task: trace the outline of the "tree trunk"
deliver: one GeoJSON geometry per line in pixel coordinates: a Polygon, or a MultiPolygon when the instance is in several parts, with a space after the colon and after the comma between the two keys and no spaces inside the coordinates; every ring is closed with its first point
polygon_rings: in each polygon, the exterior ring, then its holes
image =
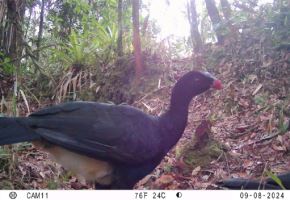
{"type": "Polygon", "coordinates": [[[232,16],[232,12],[230,2],[229,4],[228,0],[220,0],[220,2],[223,14],[226,21],[226,24],[229,29],[230,33],[231,34],[227,35],[227,38],[231,37],[231,38],[235,40],[237,39],[239,34],[238,30],[235,25],[233,25],[231,17],[232,16]]]}
{"type": "Polygon", "coordinates": [[[187,5],[188,13],[188,19],[190,24],[191,36],[192,41],[195,54],[196,53],[198,53],[202,51],[202,41],[198,28],[197,16],[195,0],[190,0],[187,5]]]}
{"type": "Polygon", "coordinates": [[[135,64],[135,83],[139,85],[140,79],[142,77],[144,69],[143,70],[142,60],[141,47],[139,21],[139,12],[140,4],[139,0],[132,0],[132,11],[133,29],[133,44],[134,48],[135,64]]]}
{"type": "Polygon", "coordinates": [[[210,17],[214,30],[216,34],[217,38],[219,44],[222,44],[224,40],[224,37],[221,32],[219,27],[220,27],[222,21],[217,8],[214,0],[205,0],[206,5],[208,12],[209,17],[210,17]]]}
{"type": "Polygon", "coordinates": [[[40,14],[39,29],[37,43],[36,42],[37,49],[37,53],[36,57],[38,61],[39,59],[39,51],[41,44],[41,43],[43,32],[44,15],[45,1],[45,0],[42,0],[41,3],[41,10],[40,14]]]}
{"type": "MultiPolygon", "coordinates": [[[[18,85],[19,85],[18,80],[18,75],[20,68],[20,57],[21,57],[24,44],[23,43],[23,33],[22,26],[24,18],[26,1],[24,0],[7,0],[5,1],[1,1],[1,5],[0,18],[1,22],[0,26],[0,41],[1,53],[4,55],[0,55],[0,62],[4,58],[9,57],[12,61],[14,68],[14,76],[13,78],[14,82],[13,102],[16,102],[17,93],[18,85]]],[[[14,116],[18,114],[16,105],[13,109],[14,116]]],[[[0,87],[0,90],[3,96],[2,90],[3,88],[0,87]]],[[[11,74],[10,76],[5,78],[10,79],[11,74]]],[[[8,86],[8,87],[12,87],[12,84],[8,86]]]]}
{"type": "Polygon", "coordinates": [[[122,41],[123,37],[123,2],[122,0],[118,0],[118,30],[117,47],[117,53],[118,57],[121,57],[123,54],[123,45],[122,41]]]}
{"type": "Polygon", "coordinates": [[[15,60],[13,63],[17,68],[20,64],[20,59],[17,59],[22,55],[23,45],[23,35],[22,26],[24,17],[26,0],[8,0],[3,2],[6,3],[6,9],[2,9],[1,18],[1,27],[0,31],[1,35],[1,39],[0,43],[1,49],[5,55],[9,56],[11,60],[15,60]]]}
{"type": "Polygon", "coordinates": [[[227,21],[229,21],[231,17],[231,8],[229,3],[228,0],[220,0],[220,2],[222,10],[224,17],[227,21]]]}

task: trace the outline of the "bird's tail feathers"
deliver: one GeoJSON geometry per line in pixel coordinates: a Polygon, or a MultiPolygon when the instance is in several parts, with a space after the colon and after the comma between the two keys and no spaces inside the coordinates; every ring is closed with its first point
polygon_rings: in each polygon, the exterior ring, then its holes
{"type": "Polygon", "coordinates": [[[35,134],[33,130],[26,125],[25,120],[28,118],[20,118],[0,117],[0,145],[10,144],[22,142],[35,140],[41,138],[36,134],[35,134]]]}

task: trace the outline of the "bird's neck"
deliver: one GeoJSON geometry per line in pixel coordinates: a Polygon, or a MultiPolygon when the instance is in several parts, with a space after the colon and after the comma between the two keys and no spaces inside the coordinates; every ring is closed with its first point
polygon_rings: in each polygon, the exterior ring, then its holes
{"type": "Polygon", "coordinates": [[[167,153],[178,141],[182,135],[186,126],[187,123],[188,111],[187,109],[178,110],[170,110],[170,108],[167,112],[160,116],[159,121],[160,119],[160,124],[161,130],[160,132],[164,142],[163,143],[164,147],[163,150],[167,153]]]}
{"type": "Polygon", "coordinates": [[[177,134],[181,136],[185,128],[187,121],[189,104],[194,95],[193,94],[189,94],[185,89],[184,91],[184,85],[180,80],[175,86],[172,91],[172,93],[170,101],[170,105],[168,111],[164,114],[164,118],[169,122],[165,122],[171,124],[171,133],[177,134]]]}
{"type": "Polygon", "coordinates": [[[170,129],[173,133],[180,134],[182,134],[186,126],[188,117],[188,107],[180,108],[178,110],[172,109],[170,109],[164,114],[169,123],[171,124],[170,129]]]}
{"type": "Polygon", "coordinates": [[[186,126],[187,122],[188,114],[188,109],[190,101],[191,100],[185,101],[180,101],[173,99],[171,99],[171,103],[169,108],[167,112],[160,116],[160,121],[164,138],[165,138],[167,144],[165,145],[167,146],[166,150],[170,149],[175,145],[182,135],[186,126]]]}
{"type": "Polygon", "coordinates": [[[188,114],[188,109],[191,99],[195,96],[201,92],[197,91],[188,88],[189,83],[187,79],[182,78],[182,79],[177,82],[174,87],[172,91],[169,109],[164,114],[160,116],[160,124],[162,128],[162,135],[166,141],[167,145],[166,149],[168,150],[174,145],[175,145],[182,135],[186,126],[187,122],[188,114]]]}

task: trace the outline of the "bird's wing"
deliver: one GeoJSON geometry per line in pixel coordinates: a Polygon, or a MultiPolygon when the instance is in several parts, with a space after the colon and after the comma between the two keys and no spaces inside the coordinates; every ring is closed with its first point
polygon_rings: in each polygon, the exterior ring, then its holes
{"type": "Polygon", "coordinates": [[[118,106],[107,104],[103,104],[87,102],[73,102],[59,105],[44,109],[30,115],[27,124],[46,140],[52,143],[74,151],[78,153],[105,160],[125,163],[130,164],[137,164],[152,159],[159,152],[160,138],[157,136],[158,132],[158,126],[156,122],[153,118],[134,108],[129,106],[118,106]]]}

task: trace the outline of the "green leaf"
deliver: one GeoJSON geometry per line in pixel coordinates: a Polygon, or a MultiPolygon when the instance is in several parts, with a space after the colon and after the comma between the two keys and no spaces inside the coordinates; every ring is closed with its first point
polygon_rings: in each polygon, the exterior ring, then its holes
{"type": "Polygon", "coordinates": [[[267,176],[274,180],[282,189],[286,190],[286,189],[281,180],[274,174],[270,171],[266,171],[267,176]]]}

